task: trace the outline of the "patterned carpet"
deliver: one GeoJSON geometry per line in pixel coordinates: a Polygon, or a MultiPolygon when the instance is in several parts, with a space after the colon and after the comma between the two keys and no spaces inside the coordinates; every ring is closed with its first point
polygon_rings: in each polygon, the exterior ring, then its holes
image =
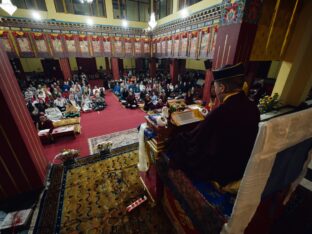
{"type": "MultiPolygon", "coordinates": [[[[54,198],[47,194],[46,199],[53,199],[50,201],[45,201],[40,214],[47,214],[47,217],[41,217],[35,233],[174,233],[173,228],[161,208],[154,206],[149,200],[129,213],[126,211],[126,207],[141,196],[147,194],[144,190],[143,186],[140,182],[136,166],[138,158],[137,150],[132,150],[103,160],[100,156],[95,156],[83,159],[68,168],[65,167],[62,178],[60,191],[54,190],[54,198]],[[56,219],[48,215],[48,211],[55,215],[54,209],[51,204],[56,207],[57,212],[56,219]],[[56,196],[60,198],[57,207],[55,201],[56,196]],[[51,220],[55,221],[54,229],[52,229],[52,225],[51,220]]],[[[60,184],[58,183],[53,183],[53,178],[51,184],[60,184]]]]}
{"type": "Polygon", "coordinates": [[[130,129],[123,131],[117,132],[110,134],[100,136],[91,138],[88,139],[89,148],[90,154],[98,153],[94,148],[97,144],[102,142],[105,141],[111,141],[113,144],[112,149],[115,149],[129,145],[136,144],[138,144],[138,132],[137,128],[132,128],[134,129],[130,129]]]}

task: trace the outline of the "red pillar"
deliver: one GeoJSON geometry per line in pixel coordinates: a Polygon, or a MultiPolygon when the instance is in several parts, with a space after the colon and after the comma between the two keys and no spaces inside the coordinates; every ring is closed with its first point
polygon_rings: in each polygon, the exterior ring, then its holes
{"type": "Polygon", "coordinates": [[[156,60],[155,58],[151,58],[149,61],[149,67],[150,77],[155,78],[156,76],[156,60]]]}
{"type": "Polygon", "coordinates": [[[70,79],[72,78],[72,74],[70,65],[69,60],[68,58],[60,58],[59,61],[60,65],[63,75],[65,81],[70,79]]]}
{"type": "Polygon", "coordinates": [[[207,69],[206,71],[205,78],[205,82],[203,92],[203,101],[207,103],[209,103],[211,96],[211,83],[213,80],[213,75],[211,69],[207,69]]]}
{"type": "Polygon", "coordinates": [[[111,63],[112,69],[113,79],[115,80],[119,80],[120,78],[119,71],[119,67],[118,58],[111,58],[111,63]]]}
{"type": "Polygon", "coordinates": [[[177,84],[178,81],[179,67],[178,59],[171,59],[170,64],[170,71],[171,81],[174,85],[177,84]]]}
{"type": "Polygon", "coordinates": [[[108,57],[105,57],[105,62],[106,72],[109,73],[111,72],[109,61],[108,57]]]}
{"type": "Polygon", "coordinates": [[[43,186],[46,172],[47,161],[44,155],[43,149],[36,130],[25,104],[24,97],[20,91],[19,86],[6,53],[0,42],[0,72],[1,76],[0,83],[0,103],[2,116],[0,119],[0,143],[1,147],[0,154],[0,201],[19,194],[37,189],[43,186]]]}

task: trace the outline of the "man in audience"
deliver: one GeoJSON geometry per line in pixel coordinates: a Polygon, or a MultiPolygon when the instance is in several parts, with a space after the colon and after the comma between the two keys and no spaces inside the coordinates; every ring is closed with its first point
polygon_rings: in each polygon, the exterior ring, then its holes
{"type": "Polygon", "coordinates": [[[257,106],[248,99],[242,91],[244,66],[241,64],[231,66],[227,66],[222,69],[213,72],[215,82],[214,85],[216,94],[222,104],[207,115],[204,121],[200,123],[191,131],[177,135],[172,141],[168,151],[171,156],[171,163],[173,167],[182,169],[187,175],[194,179],[209,181],[215,181],[223,186],[233,181],[241,179],[253,147],[258,130],[258,124],[260,120],[260,114],[257,106]]]}
{"type": "Polygon", "coordinates": [[[54,126],[53,127],[53,122],[47,118],[44,114],[45,113],[40,113],[39,121],[38,125],[38,129],[41,130],[49,129],[49,133],[52,133],[54,126]]]}

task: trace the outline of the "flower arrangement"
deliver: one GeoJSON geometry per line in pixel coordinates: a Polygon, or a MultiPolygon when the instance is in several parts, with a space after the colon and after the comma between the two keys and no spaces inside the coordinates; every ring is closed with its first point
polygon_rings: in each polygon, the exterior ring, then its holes
{"type": "Polygon", "coordinates": [[[55,159],[61,160],[64,163],[68,161],[72,160],[79,156],[80,152],[79,150],[73,149],[63,149],[60,153],[55,156],[55,159]]]}
{"type": "Polygon", "coordinates": [[[279,97],[278,93],[274,93],[274,95],[273,96],[269,96],[267,95],[260,99],[259,102],[258,107],[261,114],[269,112],[276,109],[279,105],[278,97],[279,97]]]}
{"type": "Polygon", "coordinates": [[[110,151],[112,147],[113,143],[110,141],[105,141],[98,143],[95,147],[94,146],[95,150],[100,151],[110,151]]]}

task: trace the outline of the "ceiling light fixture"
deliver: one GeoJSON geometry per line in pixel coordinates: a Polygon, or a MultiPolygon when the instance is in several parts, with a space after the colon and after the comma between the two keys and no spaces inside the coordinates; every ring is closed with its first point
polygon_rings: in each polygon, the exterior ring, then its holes
{"type": "Polygon", "coordinates": [[[155,17],[155,13],[153,12],[152,11],[150,18],[150,22],[149,20],[148,24],[152,31],[157,25],[157,22],[155,17]]]}
{"type": "Polygon", "coordinates": [[[0,7],[1,8],[10,15],[12,16],[17,9],[17,7],[11,3],[11,0],[2,0],[2,4],[1,2],[0,7]]]}
{"type": "Polygon", "coordinates": [[[126,28],[127,26],[128,28],[128,21],[124,19],[122,21],[122,26],[126,28]]]}
{"type": "Polygon", "coordinates": [[[88,3],[90,4],[94,1],[92,0],[80,0],[81,3],[88,3]]]}
{"type": "Polygon", "coordinates": [[[182,18],[185,18],[189,16],[189,12],[188,12],[187,8],[183,8],[180,12],[182,18]]]}
{"type": "Polygon", "coordinates": [[[36,20],[41,20],[41,16],[38,12],[34,11],[32,13],[32,17],[36,20]]]}
{"type": "Polygon", "coordinates": [[[91,26],[94,24],[93,20],[89,18],[86,20],[86,23],[91,26]]]}

